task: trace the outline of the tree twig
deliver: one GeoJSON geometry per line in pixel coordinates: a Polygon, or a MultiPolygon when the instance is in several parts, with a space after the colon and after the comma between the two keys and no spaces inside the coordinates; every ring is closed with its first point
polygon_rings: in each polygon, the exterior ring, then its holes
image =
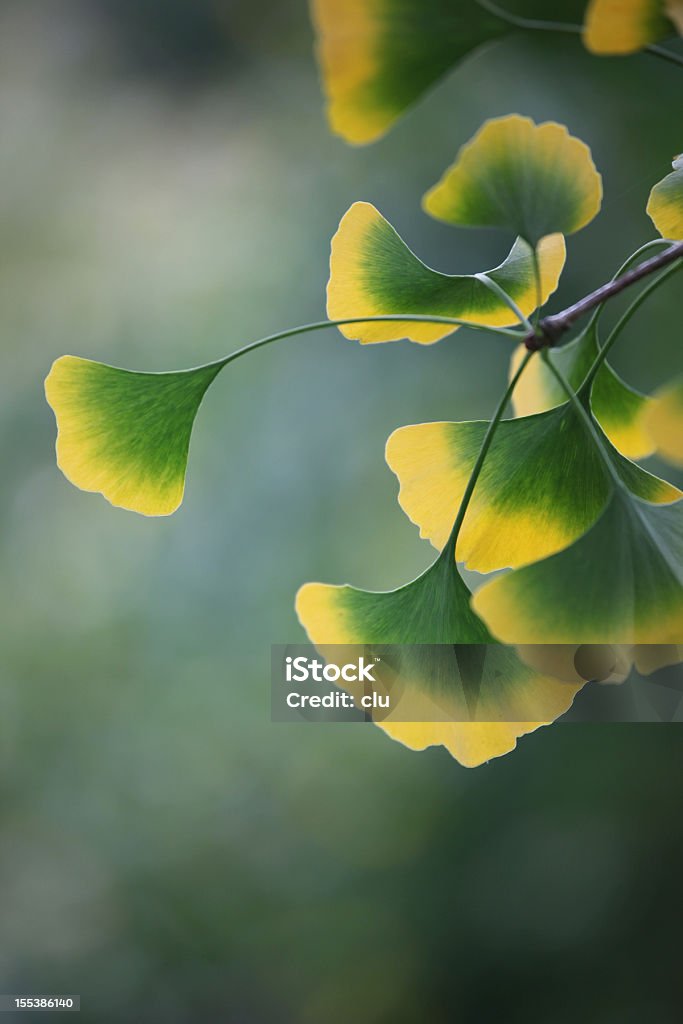
{"type": "Polygon", "coordinates": [[[542,319],[539,323],[535,332],[529,332],[523,341],[529,351],[536,351],[556,345],[559,340],[581,317],[650,275],[682,258],[683,260],[683,240],[671,246],[662,253],[646,261],[620,277],[602,286],[561,312],[542,319]]]}

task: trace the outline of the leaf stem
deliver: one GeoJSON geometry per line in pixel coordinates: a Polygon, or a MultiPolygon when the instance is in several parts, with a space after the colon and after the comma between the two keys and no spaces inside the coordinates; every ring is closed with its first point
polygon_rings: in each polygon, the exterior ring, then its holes
{"type": "Polygon", "coordinates": [[[521,29],[558,32],[572,34],[582,34],[583,30],[582,26],[562,22],[532,19],[517,15],[501,7],[491,0],[476,0],[479,6],[501,20],[521,29]]]}
{"type": "Polygon", "coordinates": [[[533,265],[536,289],[536,309],[533,315],[533,327],[535,332],[537,332],[541,316],[541,310],[543,303],[543,298],[541,272],[537,246],[533,246],[533,265]]]}
{"type": "MultiPolygon", "coordinates": [[[[514,27],[524,30],[534,31],[553,32],[580,36],[584,35],[584,26],[573,23],[568,23],[549,20],[530,18],[514,14],[491,0],[474,0],[478,5],[492,15],[514,27]]],[[[683,67],[683,56],[657,44],[651,44],[642,48],[642,52],[680,67],[683,67]]]]}
{"type": "MultiPolygon", "coordinates": [[[[654,239],[644,244],[628,257],[613,277],[611,281],[616,281],[637,262],[646,253],[655,248],[670,247],[670,242],[664,239],[654,239]]],[[[605,301],[594,310],[588,325],[589,329],[596,326],[605,309],[606,303],[605,301]]]]}
{"type": "Polygon", "coordinates": [[[651,55],[680,67],[683,67],[683,56],[658,45],[652,44],[644,48],[645,52],[651,55]]]}
{"type": "Polygon", "coordinates": [[[529,351],[525,355],[499,403],[486,431],[483,441],[463,495],[452,530],[444,550],[444,554],[448,553],[448,557],[455,558],[456,543],[465,518],[466,513],[499,424],[510,401],[516,386],[534,353],[529,351]]]}
{"type": "MultiPolygon", "coordinates": [[[[275,342],[298,335],[334,327],[380,322],[405,322],[431,324],[442,324],[455,327],[466,327],[521,340],[522,336],[518,330],[483,325],[460,319],[441,316],[395,314],[319,321],[287,329],[270,335],[250,343],[220,359],[204,365],[208,367],[213,365],[220,369],[244,355],[275,342]]],[[[192,369],[199,369],[205,367],[196,367],[192,369]]]]}
{"type": "Polygon", "coordinates": [[[573,407],[596,446],[614,485],[617,490],[625,490],[626,486],[619,475],[590,414],[579,397],[574,391],[564,376],[552,361],[548,350],[546,348],[540,353],[546,365],[568,398],[573,407]]]}
{"type": "Polygon", "coordinates": [[[527,332],[535,333],[535,329],[530,320],[524,314],[519,307],[503,288],[494,280],[484,273],[478,273],[473,276],[483,284],[507,305],[517,318],[527,332]]]}

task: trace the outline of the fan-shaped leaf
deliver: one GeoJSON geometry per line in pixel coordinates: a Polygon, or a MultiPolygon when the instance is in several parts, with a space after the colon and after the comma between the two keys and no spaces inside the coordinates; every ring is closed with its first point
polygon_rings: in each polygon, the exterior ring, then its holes
{"type": "Polygon", "coordinates": [[[572,234],[590,222],[599,211],[602,199],[602,182],[587,146],[569,134],[564,126],[552,122],[537,125],[530,119],[515,115],[486,122],[473,139],[462,148],[454,164],[446,172],[441,180],[424,198],[425,211],[435,217],[453,225],[508,228],[534,246],[544,237],[553,233],[572,234]]]}
{"type": "Polygon", "coordinates": [[[523,664],[513,651],[498,645],[486,648],[486,671],[465,670],[453,647],[491,644],[490,634],[469,608],[470,594],[449,554],[440,556],[431,568],[414,582],[393,592],[373,593],[346,586],[341,587],[312,583],[300,588],[296,604],[298,616],[310,639],[324,655],[333,659],[336,645],[369,645],[371,653],[383,652],[383,646],[392,645],[391,656],[403,682],[399,721],[390,713],[377,723],[393,738],[418,751],[433,745],[444,745],[461,764],[473,767],[513,749],[518,737],[552,721],[568,709],[579,687],[541,676],[523,664]]]}
{"type": "Polygon", "coordinates": [[[633,53],[672,34],[676,25],[683,32],[683,6],[680,0],[591,0],[586,13],[584,40],[586,47],[594,53],[604,55],[621,55],[633,53]]]}
{"type": "Polygon", "coordinates": [[[659,453],[674,465],[683,466],[683,377],[679,377],[674,381],[667,385],[656,393],[650,403],[646,419],[646,426],[659,453]]]}
{"type": "MultiPolygon", "coordinates": [[[[483,283],[472,276],[449,276],[430,269],[415,256],[392,227],[371,204],[355,203],[344,216],[332,244],[327,310],[331,319],[367,316],[410,314],[449,316],[491,326],[503,326],[517,323],[511,309],[483,283]]],[[[488,273],[515,301],[526,315],[534,311],[538,299],[532,250],[519,238],[504,263],[488,273]]],[[[368,344],[406,338],[424,344],[433,343],[453,332],[456,327],[415,323],[388,322],[345,326],[340,329],[346,336],[368,344]]],[[[563,236],[558,234],[545,238],[538,248],[543,303],[556,288],[564,265],[566,252],[563,236]]]]}
{"type": "Polygon", "coordinates": [[[620,490],[614,493],[596,523],[572,546],[547,559],[502,576],[484,585],[473,597],[473,607],[499,640],[521,644],[558,644],[679,645],[683,640],[683,501],[657,507],[620,490]]]}
{"type": "Polygon", "coordinates": [[[679,156],[673,162],[673,171],[668,175],[652,189],[647,207],[647,211],[657,230],[663,238],[675,241],[683,240],[683,156],[679,156]]]}
{"type": "MultiPolygon", "coordinates": [[[[599,453],[572,405],[566,404],[544,413],[500,423],[475,489],[458,540],[456,556],[466,567],[483,573],[533,562],[568,547],[595,522],[610,497],[611,483],[599,453]]],[[[386,459],[401,483],[399,502],[410,519],[420,527],[420,534],[441,550],[449,534],[488,426],[487,422],[442,422],[403,427],[394,432],[387,442],[386,459]]],[[[650,502],[670,502],[681,496],[678,490],[622,457],[606,440],[614,464],[630,490],[650,502]]]]}
{"type": "Polygon", "coordinates": [[[55,414],[58,426],[57,461],[64,475],[79,488],[100,493],[114,505],[150,516],[168,515],[177,509],[183,498],[185,475],[192,425],[203,397],[221,366],[208,366],[193,370],[158,374],[134,372],[71,356],[64,356],[54,363],[45,385],[47,399],[55,414]]]}
{"type": "Polygon", "coordinates": [[[510,26],[486,12],[473,0],[315,0],[311,0],[318,38],[318,54],[329,105],[328,112],[331,128],[350,143],[361,144],[373,141],[385,133],[395,120],[445,73],[487,41],[509,33],[510,26]]]}

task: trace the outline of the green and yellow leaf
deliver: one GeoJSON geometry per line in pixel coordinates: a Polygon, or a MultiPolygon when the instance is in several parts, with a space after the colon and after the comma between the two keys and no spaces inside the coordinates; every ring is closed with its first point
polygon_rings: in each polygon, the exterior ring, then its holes
{"type": "Polygon", "coordinates": [[[683,3],[679,0],[591,0],[586,13],[584,40],[586,47],[593,53],[603,55],[627,55],[638,51],[678,31],[683,33],[683,3]]]}
{"type": "Polygon", "coordinates": [[[473,767],[513,749],[519,736],[551,722],[569,708],[579,687],[539,675],[520,661],[514,651],[499,645],[481,647],[492,643],[490,634],[470,609],[470,594],[450,554],[441,555],[430,569],[414,582],[392,592],[374,593],[353,588],[310,583],[300,589],[296,602],[297,614],[312,643],[330,661],[345,657],[334,649],[341,645],[362,645],[371,654],[388,654],[400,683],[400,702],[376,723],[392,737],[415,751],[442,744],[464,766],[473,767]],[[478,651],[487,659],[483,671],[478,651]]]}
{"type": "Polygon", "coordinates": [[[134,372],[71,356],[65,356],[55,361],[45,383],[46,397],[56,416],[58,431],[56,450],[58,465],[68,480],[83,490],[101,493],[111,504],[149,516],[171,515],[182,502],[189,445],[194,420],[205,392],[219,371],[220,366],[209,366],[187,371],[163,373],[134,372]]]}
{"type": "MultiPolygon", "coordinates": [[[[609,497],[612,484],[595,445],[571,404],[567,404],[540,414],[503,421],[499,425],[476,486],[458,539],[456,558],[468,568],[483,573],[536,561],[570,546],[596,521],[609,497]]],[[[399,502],[410,519],[420,528],[420,534],[440,550],[448,537],[488,426],[487,422],[433,422],[398,428],[387,441],[386,460],[400,482],[399,502]]],[[[648,473],[624,457],[605,440],[615,467],[632,492],[652,503],[672,502],[682,495],[675,487],[648,473]]]]}
{"type": "MultiPolygon", "coordinates": [[[[591,402],[593,413],[613,445],[629,459],[642,459],[653,453],[655,446],[644,422],[650,399],[625,383],[608,364],[604,363],[594,381],[591,394],[591,402]]],[[[542,359],[534,359],[528,366],[516,387],[513,397],[513,404],[516,416],[526,416],[545,411],[566,403],[566,395],[542,359]]],[[[597,326],[591,326],[578,337],[569,343],[550,352],[550,357],[574,390],[578,390],[599,352],[597,326]]],[[[522,345],[513,352],[509,377],[514,376],[526,352],[522,345]]]]}
{"type": "MultiPolygon", "coordinates": [[[[445,275],[429,268],[409,249],[394,229],[373,206],[367,203],[355,203],[346,213],[332,242],[327,308],[330,319],[401,314],[447,316],[489,326],[505,326],[518,322],[509,307],[482,282],[475,277],[445,275]]],[[[532,249],[519,238],[504,263],[488,273],[514,300],[526,315],[536,308],[538,298],[532,249]]],[[[407,322],[385,322],[351,325],[340,328],[345,336],[367,344],[406,338],[422,344],[431,344],[452,333],[458,327],[407,322]]],[[[555,234],[540,242],[538,253],[541,281],[541,299],[543,304],[557,287],[566,255],[563,235],[555,234]]]]}
{"type": "Polygon", "coordinates": [[[317,51],[328,101],[328,116],[332,130],[352,144],[370,143],[383,135],[404,112],[448,71],[487,41],[510,33],[510,26],[486,12],[472,0],[312,0],[312,12],[317,31],[317,51]]]}
{"type": "Polygon", "coordinates": [[[517,114],[486,122],[474,138],[461,149],[454,164],[448,169],[441,180],[424,198],[424,210],[438,219],[457,226],[508,228],[534,246],[545,236],[557,233],[569,235],[586,226],[599,212],[602,200],[602,180],[593,162],[589,148],[570,134],[564,126],[551,122],[537,125],[530,119],[517,114]]]}
{"type": "Polygon", "coordinates": [[[650,434],[653,444],[661,455],[674,465],[683,467],[683,376],[678,378],[655,393],[650,403],[646,419],[646,427],[650,434]]]}
{"type": "Polygon", "coordinates": [[[683,501],[654,506],[621,490],[612,494],[598,520],[574,545],[549,558],[491,580],[474,595],[473,608],[500,641],[522,644],[680,645],[683,640],[683,501]]]}
{"type": "Polygon", "coordinates": [[[668,175],[652,189],[647,207],[647,211],[657,230],[663,238],[678,241],[683,240],[683,156],[678,156],[673,162],[673,171],[668,175]]]}

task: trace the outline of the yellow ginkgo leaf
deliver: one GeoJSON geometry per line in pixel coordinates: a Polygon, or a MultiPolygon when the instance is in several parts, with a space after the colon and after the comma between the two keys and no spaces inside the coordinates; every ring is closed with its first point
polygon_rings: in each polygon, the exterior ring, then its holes
{"type": "Polygon", "coordinates": [[[350,143],[361,144],[372,142],[384,134],[399,117],[449,70],[487,41],[508,34],[512,29],[510,25],[486,11],[474,0],[312,0],[312,13],[317,32],[317,52],[328,102],[328,114],[331,128],[350,143]]]}
{"type": "Polygon", "coordinates": [[[647,212],[662,237],[674,241],[683,241],[683,155],[676,157],[673,161],[673,170],[660,182],[654,186],[651,192],[647,208],[647,212]]]}
{"type": "Polygon", "coordinates": [[[297,594],[296,610],[311,642],[329,662],[347,661],[347,652],[363,648],[370,662],[376,657],[390,664],[400,699],[375,722],[394,739],[415,750],[442,744],[464,766],[473,767],[512,750],[521,736],[555,720],[569,708],[584,679],[573,685],[538,673],[523,663],[515,651],[495,643],[481,621],[471,612],[469,592],[456,567],[451,551],[444,551],[428,571],[412,583],[392,592],[374,593],[350,587],[308,583],[297,594]]]}
{"type": "Polygon", "coordinates": [[[100,492],[113,505],[150,516],[170,515],[182,502],[188,453],[193,423],[205,392],[221,368],[219,364],[181,372],[155,373],[134,372],[71,356],[63,356],[54,363],[45,384],[46,396],[55,414],[58,426],[57,457],[59,468],[73,484],[86,491],[100,492]]]}
{"type": "MultiPolygon", "coordinates": [[[[405,314],[448,316],[487,326],[513,326],[518,321],[509,306],[474,276],[442,274],[426,266],[406,245],[394,229],[371,204],[358,202],[345,215],[332,242],[327,308],[330,319],[405,314]]],[[[539,300],[532,249],[519,238],[505,261],[486,274],[510,295],[525,314],[532,314],[539,300]]],[[[433,343],[453,332],[457,327],[398,321],[349,325],[340,329],[348,337],[366,343],[384,342],[404,338],[423,344],[433,343]]],[[[539,245],[538,260],[541,282],[540,300],[543,304],[557,287],[566,257],[564,237],[557,234],[546,237],[539,245]]]]}
{"type": "Polygon", "coordinates": [[[683,377],[679,377],[674,381],[666,385],[655,394],[650,402],[646,419],[646,426],[659,453],[674,465],[683,467],[683,377]]]}
{"type": "Polygon", "coordinates": [[[602,55],[627,55],[638,51],[674,33],[673,19],[680,32],[683,19],[680,0],[590,0],[586,14],[584,36],[585,45],[591,52],[602,55]]]}
{"type": "MultiPolygon", "coordinates": [[[[568,547],[596,521],[609,497],[611,484],[602,459],[573,406],[567,403],[544,413],[500,422],[475,489],[458,539],[456,557],[470,569],[483,573],[533,562],[568,547]]],[[[420,527],[420,534],[440,550],[448,537],[488,426],[486,422],[444,422],[406,426],[395,431],[387,441],[386,461],[400,481],[399,502],[410,519],[420,527]]],[[[667,503],[681,497],[677,488],[648,473],[619,454],[605,438],[605,444],[615,468],[631,491],[652,503],[667,503]]]]}
{"type": "Polygon", "coordinates": [[[499,577],[484,585],[473,597],[473,608],[500,641],[521,644],[671,645],[676,650],[683,641],[683,499],[671,504],[653,505],[620,490],[614,492],[596,523],[574,545],[549,558],[499,577]]]}
{"type": "Polygon", "coordinates": [[[562,125],[552,122],[537,125],[530,119],[516,114],[486,122],[473,139],[462,148],[455,162],[445,173],[441,180],[424,198],[424,209],[431,215],[450,224],[461,226],[508,228],[534,246],[544,237],[558,232],[568,236],[589,224],[599,211],[602,200],[602,180],[594,164],[589,148],[562,125]]]}

